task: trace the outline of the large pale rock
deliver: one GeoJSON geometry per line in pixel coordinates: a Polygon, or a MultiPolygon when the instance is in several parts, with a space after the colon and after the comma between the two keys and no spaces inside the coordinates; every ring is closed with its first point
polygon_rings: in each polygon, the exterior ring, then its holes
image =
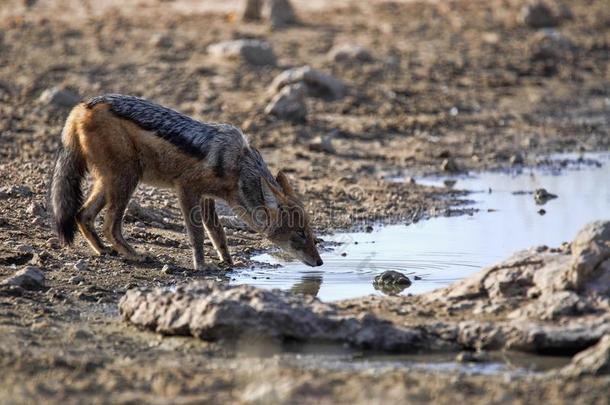
{"type": "Polygon", "coordinates": [[[597,344],[575,355],[570,364],[565,367],[561,370],[561,374],[573,376],[590,375],[606,375],[610,374],[610,334],[608,334],[603,336],[597,344]]]}
{"type": "Polygon", "coordinates": [[[271,94],[277,94],[282,88],[291,84],[302,83],[306,86],[308,95],[335,99],[339,99],[345,96],[347,90],[345,85],[339,80],[331,76],[314,69],[309,66],[304,66],[287,70],[275,77],[271,84],[269,89],[271,94]]]}
{"type": "Polygon", "coordinates": [[[307,114],[307,108],[305,102],[306,88],[301,82],[283,87],[271,100],[265,109],[265,114],[273,115],[281,119],[292,120],[296,121],[305,119],[307,114]]]}
{"type": "Polygon", "coordinates": [[[212,44],[208,46],[207,51],[209,54],[220,58],[241,60],[252,65],[275,65],[277,61],[272,48],[267,42],[258,40],[246,39],[239,39],[241,40],[228,41],[212,44]]]}
{"type": "Polygon", "coordinates": [[[265,338],[281,340],[322,341],[345,343],[358,347],[392,351],[411,351],[422,347],[424,343],[420,331],[399,327],[369,314],[358,316],[341,316],[333,305],[322,303],[315,298],[278,291],[268,291],[249,286],[228,286],[207,282],[180,287],[172,291],[167,289],[143,290],[129,290],[119,303],[120,312],[125,320],[136,325],[165,334],[178,335],[189,335],[206,340],[231,340],[251,338],[265,338]]]}
{"type": "Polygon", "coordinates": [[[610,221],[597,221],[589,224],[579,232],[571,245],[572,255],[572,263],[570,268],[565,274],[564,279],[567,283],[568,287],[578,290],[583,290],[590,289],[599,291],[599,287],[607,293],[609,290],[599,283],[603,280],[607,280],[610,276],[610,263],[604,263],[610,259],[610,221]]]}

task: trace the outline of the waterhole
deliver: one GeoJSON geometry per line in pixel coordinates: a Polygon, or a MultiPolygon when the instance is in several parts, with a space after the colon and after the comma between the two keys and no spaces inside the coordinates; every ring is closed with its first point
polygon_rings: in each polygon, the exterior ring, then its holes
{"type": "Polygon", "coordinates": [[[332,250],[323,253],[324,266],[312,268],[300,263],[279,258],[272,253],[260,254],[252,259],[261,262],[281,265],[277,267],[262,266],[242,271],[233,276],[233,284],[249,284],[264,288],[276,288],[315,295],[325,301],[353,298],[371,294],[420,294],[445,286],[506,258],[516,251],[538,245],[557,246],[572,239],[581,227],[590,221],[610,218],[610,152],[580,155],[557,155],[547,159],[542,167],[496,172],[483,172],[467,176],[419,178],[418,183],[441,187],[449,187],[470,191],[469,199],[474,201],[471,206],[479,210],[471,215],[438,217],[408,225],[394,225],[374,227],[372,232],[345,232],[323,237],[327,245],[333,245],[332,250]],[[408,276],[413,284],[401,291],[384,292],[376,289],[373,283],[375,276],[387,270],[396,270],[408,276]],[[544,189],[557,197],[545,201],[535,201],[535,190],[544,189]]]}

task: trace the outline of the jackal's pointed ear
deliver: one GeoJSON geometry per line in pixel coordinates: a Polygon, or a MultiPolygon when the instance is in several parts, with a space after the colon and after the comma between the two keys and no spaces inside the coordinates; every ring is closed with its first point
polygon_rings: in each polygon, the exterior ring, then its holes
{"type": "Polygon", "coordinates": [[[264,201],[265,206],[269,208],[277,209],[279,205],[278,195],[279,197],[279,191],[277,188],[270,184],[268,180],[263,176],[261,176],[261,189],[264,201]]]}
{"type": "Polygon", "coordinates": [[[276,181],[278,182],[282,189],[285,195],[290,196],[294,196],[294,191],[289,182],[288,178],[282,170],[280,170],[277,175],[276,177],[276,181]]]}

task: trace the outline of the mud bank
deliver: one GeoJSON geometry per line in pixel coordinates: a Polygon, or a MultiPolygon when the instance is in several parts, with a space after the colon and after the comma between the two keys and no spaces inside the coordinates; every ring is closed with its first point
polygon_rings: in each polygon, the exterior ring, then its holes
{"type": "Polygon", "coordinates": [[[221,286],[211,283],[168,289],[144,290],[130,290],[118,305],[122,315],[127,322],[164,334],[189,335],[210,341],[225,340],[261,339],[294,340],[308,343],[323,342],[345,343],[355,347],[375,350],[404,352],[446,350],[498,350],[502,349],[568,356],[601,343],[587,355],[577,356],[566,372],[573,374],[603,374],[608,372],[608,344],[606,336],[610,334],[610,222],[592,222],[581,230],[573,241],[558,248],[539,247],[520,253],[501,263],[486,269],[454,285],[421,296],[379,300],[367,298],[327,305],[314,298],[274,290],[267,291],[248,286],[221,286]],[[424,313],[426,320],[418,320],[424,313]]]}

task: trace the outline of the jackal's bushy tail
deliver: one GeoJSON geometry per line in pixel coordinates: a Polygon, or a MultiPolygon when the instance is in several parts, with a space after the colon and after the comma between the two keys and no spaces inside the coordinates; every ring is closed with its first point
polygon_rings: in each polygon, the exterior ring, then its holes
{"type": "Polygon", "coordinates": [[[55,228],[61,244],[68,245],[73,242],[77,227],[76,218],[77,214],[81,207],[83,202],[83,196],[81,184],[86,171],[86,166],[77,139],[77,135],[75,132],[75,126],[70,116],[66,123],[62,134],[63,146],[59,153],[55,164],[51,187],[51,201],[55,228]]]}

